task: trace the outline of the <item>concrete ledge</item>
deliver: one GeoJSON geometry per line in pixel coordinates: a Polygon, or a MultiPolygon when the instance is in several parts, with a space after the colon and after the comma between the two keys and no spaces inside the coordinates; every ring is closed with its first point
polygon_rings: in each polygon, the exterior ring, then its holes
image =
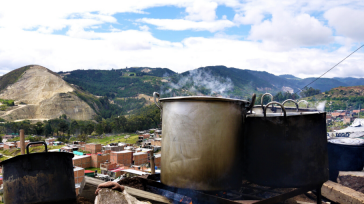
{"type": "Polygon", "coordinates": [[[335,202],[345,204],[363,204],[364,202],[364,194],[349,188],[337,183],[330,181],[328,181],[323,184],[321,191],[322,191],[322,196],[323,196],[335,202]]]}
{"type": "MultiPolygon", "coordinates": [[[[152,202],[151,203],[161,204],[172,203],[169,199],[163,196],[152,193],[145,191],[125,186],[124,186],[126,192],[140,200],[152,202]]],[[[94,201],[96,196],[95,193],[96,189],[99,184],[104,183],[104,181],[97,179],[85,176],[85,179],[86,183],[84,188],[81,194],[79,195],[81,196],[89,200],[90,200],[94,201]]]]}

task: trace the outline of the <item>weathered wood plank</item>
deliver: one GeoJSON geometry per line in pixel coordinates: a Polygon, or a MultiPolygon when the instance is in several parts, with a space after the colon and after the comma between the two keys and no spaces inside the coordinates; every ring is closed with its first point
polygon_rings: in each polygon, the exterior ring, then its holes
{"type": "MultiPolygon", "coordinates": [[[[125,186],[124,185],[126,192],[127,192],[131,195],[142,201],[148,201],[152,203],[172,203],[170,200],[163,196],[152,193],[145,191],[125,186]]],[[[90,200],[94,200],[96,196],[95,193],[96,189],[99,184],[104,183],[104,181],[90,177],[85,177],[86,181],[86,184],[81,195],[81,196],[86,198],[90,200]]]]}
{"type": "Polygon", "coordinates": [[[322,196],[323,196],[335,202],[341,203],[344,204],[363,204],[364,202],[364,194],[349,188],[337,183],[330,181],[326,181],[323,185],[321,189],[322,191],[322,196]]]}

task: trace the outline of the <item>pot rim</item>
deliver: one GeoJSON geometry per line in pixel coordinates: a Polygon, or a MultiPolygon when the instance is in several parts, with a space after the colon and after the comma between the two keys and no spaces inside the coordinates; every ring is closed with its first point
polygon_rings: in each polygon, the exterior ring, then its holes
{"type": "Polygon", "coordinates": [[[232,102],[237,102],[250,103],[249,101],[240,99],[226,98],[221,97],[203,96],[185,96],[181,97],[173,97],[165,98],[161,98],[158,100],[162,102],[171,101],[215,101],[232,102]]]}
{"type": "MultiPolygon", "coordinates": [[[[310,115],[321,114],[325,113],[326,112],[315,111],[311,111],[313,112],[287,112],[286,115],[287,117],[298,116],[310,115]]],[[[266,117],[284,117],[283,113],[279,112],[280,113],[266,113],[266,117]]],[[[264,117],[264,114],[260,113],[254,113],[250,114],[247,114],[247,117],[251,117],[262,118],[264,117]]]]}
{"type": "Polygon", "coordinates": [[[47,155],[51,154],[55,154],[61,156],[61,155],[66,156],[73,158],[75,156],[71,153],[63,152],[37,152],[39,153],[35,153],[20,155],[18,155],[9,159],[3,160],[5,161],[0,162],[0,166],[2,166],[10,162],[15,162],[19,160],[26,159],[28,157],[37,157],[38,155],[47,154],[47,155]]]}

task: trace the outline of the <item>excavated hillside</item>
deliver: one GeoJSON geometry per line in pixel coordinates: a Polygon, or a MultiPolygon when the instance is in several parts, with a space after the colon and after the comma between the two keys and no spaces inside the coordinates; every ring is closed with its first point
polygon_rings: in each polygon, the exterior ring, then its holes
{"type": "MultiPolygon", "coordinates": [[[[74,92],[75,90],[60,77],[46,68],[38,65],[30,66],[21,73],[17,73],[18,78],[14,82],[13,84],[7,84],[6,89],[5,86],[0,95],[0,99],[11,99],[15,101],[16,106],[6,111],[0,111],[0,117],[9,121],[29,119],[38,120],[53,119],[65,114],[70,118],[80,120],[88,120],[93,118],[96,114],[94,110],[85,102],[78,97],[74,92]]],[[[19,72],[19,70],[15,70],[7,74],[11,75],[12,72],[19,72]]],[[[6,74],[0,80],[6,80],[6,74]]]]}

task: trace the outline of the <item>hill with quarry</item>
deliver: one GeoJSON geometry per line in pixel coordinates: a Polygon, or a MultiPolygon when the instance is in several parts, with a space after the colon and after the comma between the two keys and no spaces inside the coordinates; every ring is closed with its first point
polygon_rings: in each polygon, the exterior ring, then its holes
{"type": "Polygon", "coordinates": [[[64,114],[73,119],[82,120],[88,120],[93,118],[96,114],[93,108],[83,100],[77,96],[77,88],[73,87],[66,82],[57,74],[44,67],[36,65],[30,65],[15,70],[6,74],[0,78],[0,99],[5,100],[10,100],[14,101],[13,105],[4,106],[4,103],[0,112],[0,117],[9,121],[24,120],[28,119],[33,120],[44,120],[57,118],[64,114]]]}

